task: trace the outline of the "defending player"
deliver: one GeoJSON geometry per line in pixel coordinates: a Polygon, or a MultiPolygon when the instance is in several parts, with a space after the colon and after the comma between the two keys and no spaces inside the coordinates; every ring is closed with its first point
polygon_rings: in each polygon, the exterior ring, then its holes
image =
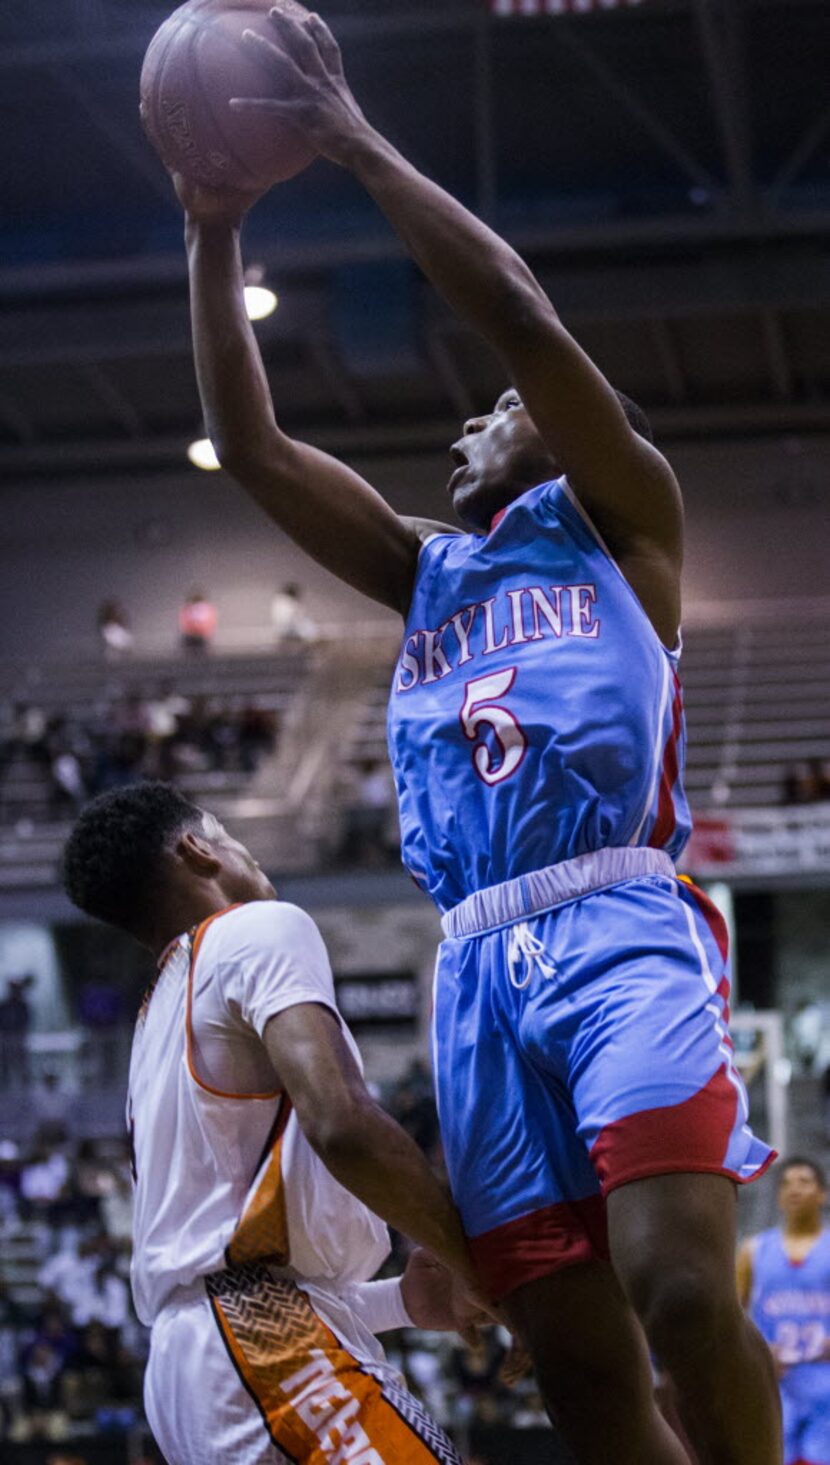
{"type": "Polygon", "coordinates": [[[678,486],[638,410],[618,396],[574,341],[525,265],[501,239],[402,158],[365,120],[344,78],[338,47],[319,17],[300,23],[272,13],[278,47],[250,38],[274,76],[274,96],[239,103],[272,109],[365,185],[421,268],[455,311],[499,353],[514,384],[487,415],[469,421],[453,449],[449,495],[469,534],[399,518],[365,481],[329,456],[288,438],[276,424],[268,384],[243,307],[239,226],[250,200],[178,189],[186,210],[196,361],[207,426],[222,463],[296,542],[341,578],[406,617],[390,705],[389,738],[399,794],[405,863],[445,915],[436,985],[434,1057],[442,1131],[453,1189],[481,1275],[527,1343],[545,1399],[583,1465],[669,1465],[687,1456],[655,1411],[643,1332],[672,1376],[686,1427],[702,1460],[723,1465],[779,1465],[779,1408],[768,1351],[738,1304],[734,1288],[735,1182],[755,1178],[772,1156],[748,1129],[745,1091],[731,1058],[725,928],[707,899],[674,875],[690,822],[682,785],[683,711],[677,674],[683,520],[678,486]]]}
{"type": "Polygon", "coordinates": [[[738,1288],[742,1303],[747,1307],[771,1349],[779,1376],[784,1422],[784,1465],[830,1465],[830,1230],[824,1225],[822,1212],[828,1198],[823,1170],[812,1160],[794,1155],[779,1166],[778,1201],[783,1223],[745,1242],[738,1253],[738,1288]]]}
{"type": "Polygon", "coordinates": [[[65,886],[76,906],[136,937],[158,957],[158,973],[138,1016],[131,1061],[128,1106],[135,1175],[133,1290],[139,1318],[153,1330],[144,1394],[148,1419],[169,1465],[264,1465],[275,1460],[358,1465],[461,1465],[454,1448],[386,1363],[374,1334],[415,1321],[426,1327],[462,1327],[475,1313],[445,1268],[416,1251],[401,1281],[369,1283],[390,1249],[383,1217],[462,1272],[470,1269],[457,1215],[415,1144],[368,1096],[353,1039],[338,1017],[327,955],[316,926],[299,908],[281,902],[252,856],[215,821],[165,784],[148,784],[104,794],[82,813],[66,845],[65,886]]]}

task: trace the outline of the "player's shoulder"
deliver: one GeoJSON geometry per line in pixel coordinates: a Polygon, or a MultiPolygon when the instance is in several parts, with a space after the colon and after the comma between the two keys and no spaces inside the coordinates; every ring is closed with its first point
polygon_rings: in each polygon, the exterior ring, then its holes
{"type": "Polygon", "coordinates": [[[205,936],[205,947],[210,941],[210,954],[215,961],[227,961],[278,950],[284,952],[300,949],[319,949],[323,944],[318,928],[307,912],[289,902],[274,899],[248,902],[224,912],[212,922],[205,936]]]}
{"type": "Polygon", "coordinates": [[[451,537],[456,538],[462,536],[464,532],[459,527],[448,525],[440,521],[411,516],[401,516],[403,522],[418,541],[422,547],[433,539],[440,537],[451,537]]]}

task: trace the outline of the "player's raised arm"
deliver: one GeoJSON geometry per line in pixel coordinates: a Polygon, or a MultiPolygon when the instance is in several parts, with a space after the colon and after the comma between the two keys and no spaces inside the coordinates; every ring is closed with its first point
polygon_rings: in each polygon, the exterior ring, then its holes
{"type": "Polygon", "coordinates": [[[547,448],[616,553],[649,560],[661,581],[656,618],[664,627],[677,619],[682,535],[681,502],[675,478],[664,457],[630,426],[615,391],[566,329],[543,290],[514,250],[452,197],[413,168],[364,118],[344,78],[338,46],[322,21],[313,15],[305,24],[275,10],[271,17],[278,46],[248,32],[247,39],[270,64],[277,96],[231,103],[236,106],[266,106],[306,133],[318,152],[351,171],[375,199],[415,260],[456,313],[495,348],[547,448]]]}
{"type": "Polygon", "coordinates": [[[244,285],[240,243],[241,220],[252,199],[237,195],[216,195],[177,180],[177,189],[185,208],[195,362],[207,431],[223,466],[301,548],[344,581],[387,606],[404,612],[409,602],[419,547],[418,534],[358,474],[325,453],[292,439],[279,429],[260,352],[244,306],[244,285]]]}

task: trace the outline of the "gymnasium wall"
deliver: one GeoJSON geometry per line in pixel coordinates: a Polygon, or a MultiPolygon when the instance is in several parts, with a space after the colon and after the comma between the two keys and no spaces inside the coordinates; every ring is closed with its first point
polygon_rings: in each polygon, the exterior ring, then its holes
{"type": "MultiPolygon", "coordinates": [[[[114,594],[126,604],[139,638],[174,642],[177,604],[195,584],[214,597],[219,608],[221,630],[234,638],[266,624],[271,593],[284,580],[296,579],[306,585],[309,608],[323,621],[350,621],[382,613],[301,556],[223,474],[210,475],[186,468],[177,475],[13,485],[0,490],[3,529],[2,574],[0,578],[0,657],[90,645],[98,603],[114,594]]],[[[820,595],[826,591],[830,558],[830,436],[677,447],[671,455],[685,489],[688,515],[687,608],[708,601],[820,595]]],[[[356,460],[354,465],[372,479],[399,511],[446,519],[447,458],[433,454],[416,458],[356,460]]]]}

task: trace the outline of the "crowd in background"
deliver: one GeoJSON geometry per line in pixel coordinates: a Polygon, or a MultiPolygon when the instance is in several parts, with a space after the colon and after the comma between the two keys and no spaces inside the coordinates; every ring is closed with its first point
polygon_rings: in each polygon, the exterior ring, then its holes
{"type": "MultiPolygon", "coordinates": [[[[30,1144],[19,1147],[0,1136],[0,1440],[71,1442],[70,1458],[83,1460],[83,1436],[129,1432],[141,1418],[141,1383],[148,1350],[148,1334],[135,1318],[129,1288],[132,1211],[129,1146],[126,1139],[90,1140],[73,1137],[63,1117],[44,1118],[30,1144]]],[[[477,1345],[465,1345],[454,1335],[408,1330],[384,1336],[387,1352],[434,1415],[455,1430],[474,1424],[545,1425],[541,1402],[530,1380],[508,1389],[498,1378],[509,1340],[502,1330],[488,1330],[477,1345]]],[[[417,1061],[383,1097],[385,1104],[437,1164],[441,1164],[438,1126],[428,1069],[417,1061]]],[[[399,1272],[405,1264],[408,1243],[396,1235],[387,1273],[399,1272]]]]}
{"type": "Polygon", "coordinates": [[[105,698],[83,715],[50,714],[32,702],[0,707],[0,805],[7,771],[13,760],[22,760],[43,771],[49,782],[49,814],[56,818],[68,816],[95,794],[145,778],[176,779],[180,774],[225,771],[254,772],[263,756],[275,749],[278,730],[276,713],[259,698],[186,696],[176,691],[172,682],[166,680],[146,695],[132,690],[105,698]]]}

